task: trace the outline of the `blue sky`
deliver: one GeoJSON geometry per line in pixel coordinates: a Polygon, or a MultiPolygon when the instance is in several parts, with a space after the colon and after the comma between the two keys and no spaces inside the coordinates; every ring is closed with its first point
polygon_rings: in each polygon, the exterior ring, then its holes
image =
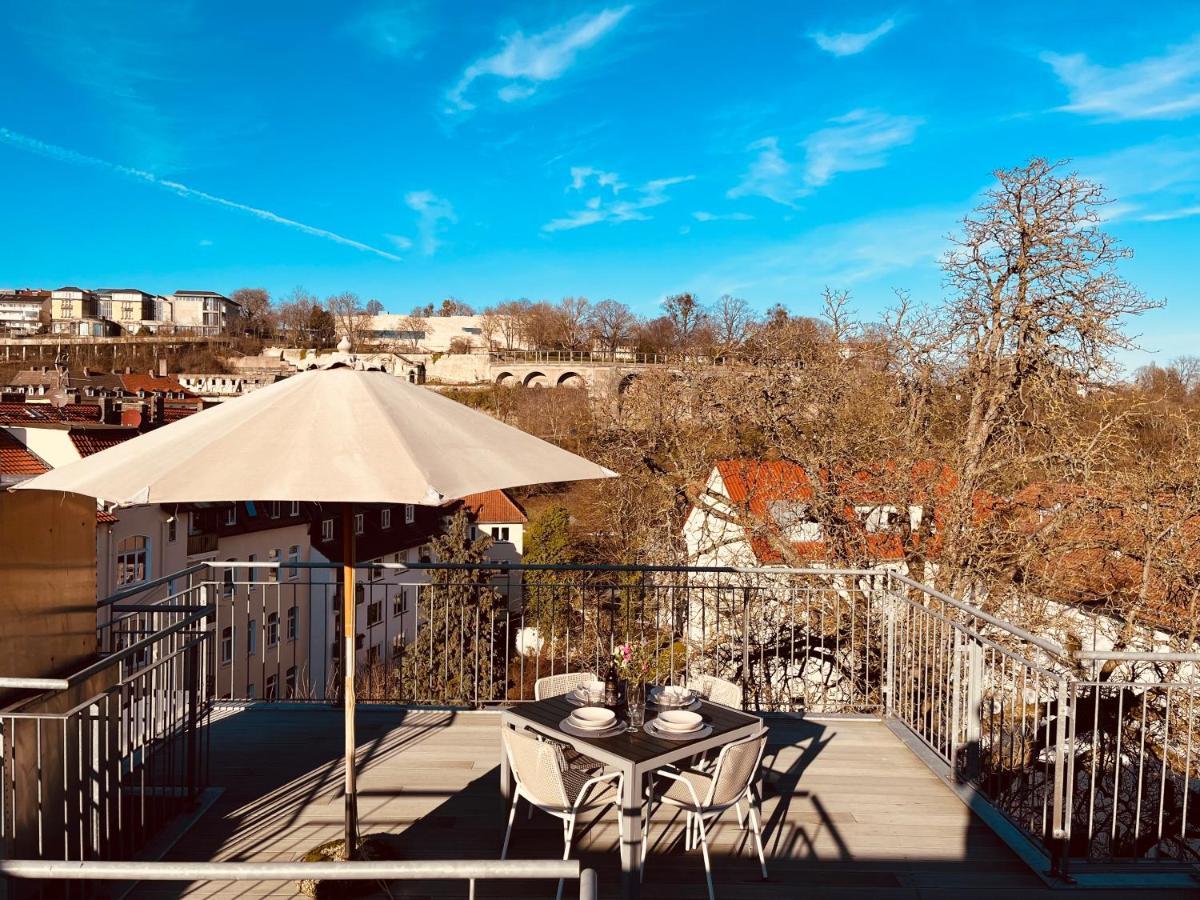
{"type": "Polygon", "coordinates": [[[1147,293],[1170,305],[1135,325],[1158,358],[1200,350],[1196,252],[1200,235],[1200,5],[1177,3],[854,4],[701,2],[442,4],[427,2],[88,3],[43,0],[7,3],[0,30],[6,57],[0,77],[0,285],[131,284],[154,291],[263,285],[280,294],[299,284],[320,294],[350,289],[397,312],[452,294],[480,307],[506,298],[613,297],[651,314],[665,294],[689,288],[707,300],[729,291],[763,309],[776,301],[810,314],[824,285],[850,289],[862,314],[875,315],[900,287],[931,300],[941,292],[936,262],[955,223],[976,201],[992,170],[1038,155],[1065,159],[1110,189],[1109,228],[1137,253],[1124,272],[1147,293]]]}

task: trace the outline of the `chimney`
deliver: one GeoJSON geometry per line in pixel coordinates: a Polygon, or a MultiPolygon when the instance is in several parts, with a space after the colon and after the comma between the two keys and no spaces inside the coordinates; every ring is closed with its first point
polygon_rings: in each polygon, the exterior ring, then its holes
{"type": "Polygon", "coordinates": [[[160,358],[158,361],[158,377],[165,378],[167,375],[167,362],[165,358],[160,358]]]}
{"type": "Polygon", "coordinates": [[[130,375],[131,373],[131,368],[127,365],[124,370],[124,374],[126,375],[130,375]]]}

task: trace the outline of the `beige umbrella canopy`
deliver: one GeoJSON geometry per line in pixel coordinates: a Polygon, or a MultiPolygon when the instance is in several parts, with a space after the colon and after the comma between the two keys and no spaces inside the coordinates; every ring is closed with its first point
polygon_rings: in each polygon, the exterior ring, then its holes
{"type": "MultiPolygon", "coordinates": [[[[339,368],[306,372],[19,484],[18,489],[54,490],[82,494],[116,505],[264,500],[341,503],[343,514],[343,614],[346,661],[355,659],[354,529],[350,525],[353,503],[405,503],[433,505],[487,490],[530,484],[613,477],[615,473],[435,393],[384,373],[339,368]]],[[[345,667],[346,746],[346,852],[357,846],[353,666],[345,667]]]]}

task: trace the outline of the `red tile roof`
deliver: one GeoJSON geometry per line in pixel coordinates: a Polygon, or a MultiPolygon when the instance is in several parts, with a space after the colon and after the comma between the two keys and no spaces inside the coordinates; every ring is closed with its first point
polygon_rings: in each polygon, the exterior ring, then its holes
{"type": "Polygon", "coordinates": [[[0,429],[0,475],[27,477],[39,475],[50,470],[47,466],[19,440],[6,430],[0,429]]]}
{"type": "Polygon", "coordinates": [[[102,510],[97,510],[97,524],[111,524],[119,521],[117,516],[110,512],[102,510]]]}
{"type": "Polygon", "coordinates": [[[170,423],[191,416],[201,411],[200,407],[184,407],[166,406],[163,411],[163,421],[170,423]]]}
{"type": "Polygon", "coordinates": [[[147,393],[166,392],[176,393],[181,392],[188,398],[198,398],[184,387],[175,377],[170,375],[164,376],[152,375],[148,373],[133,373],[120,376],[123,388],[133,394],[143,390],[147,393]]]}
{"type": "Polygon", "coordinates": [[[19,425],[40,422],[99,422],[101,414],[99,404],[67,404],[59,408],[48,403],[0,403],[0,424],[19,425]]]}
{"type": "Polygon", "coordinates": [[[137,436],[138,432],[133,429],[71,429],[68,435],[82,458],[117,445],[137,436]]]}
{"type": "Polygon", "coordinates": [[[526,514],[519,504],[503,490],[493,490],[466,496],[462,501],[465,508],[478,524],[523,523],[528,521],[526,514]]]}

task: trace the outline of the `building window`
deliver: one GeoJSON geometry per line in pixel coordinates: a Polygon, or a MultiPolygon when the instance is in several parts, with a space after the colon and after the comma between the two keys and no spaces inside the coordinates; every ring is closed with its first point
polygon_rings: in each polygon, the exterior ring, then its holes
{"type": "Polygon", "coordinates": [[[407,611],[407,588],[402,587],[393,597],[392,614],[394,618],[404,615],[407,611]]]}
{"type": "Polygon", "coordinates": [[[296,640],[298,632],[298,612],[297,608],[293,606],[288,608],[287,613],[286,632],[288,641],[292,641],[296,640]]]}
{"type": "MultiPolygon", "coordinates": [[[[247,570],[247,581],[252,585],[258,582],[258,576],[256,567],[250,566],[247,570]]],[[[247,558],[247,562],[253,563],[257,559],[256,554],[248,554],[247,558]]]]}
{"type": "Polygon", "coordinates": [[[255,619],[249,619],[247,626],[247,655],[252,657],[256,655],[257,651],[257,624],[255,619]]]}
{"type": "Polygon", "coordinates": [[[299,568],[294,564],[299,562],[300,558],[300,549],[298,545],[290,545],[288,552],[288,561],[294,565],[289,565],[288,574],[288,579],[294,579],[298,578],[299,572],[299,568]]]}
{"type": "Polygon", "coordinates": [[[491,529],[492,536],[494,540],[507,542],[509,539],[509,526],[493,526],[491,529]]]}
{"type": "MultiPolygon", "coordinates": [[[[231,567],[227,566],[222,569],[223,594],[227,598],[233,598],[235,590],[235,572],[231,567]]],[[[232,560],[227,560],[227,562],[232,562],[232,560]]]]}
{"type": "Polygon", "coordinates": [[[412,504],[405,504],[405,524],[413,524],[415,520],[415,506],[412,504]]]}
{"type": "Polygon", "coordinates": [[[269,504],[269,515],[271,519],[276,519],[280,518],[280,512],[281,504],[277,501],[271,501],[269,504]]]}
{"type": "Polygon", "coordinates": [[[380,517],[381,529],[389,529],[391,525],[391,510],[386,508],[381,510],[380,517]]]}
{"type": "Polygon", "coordinates": [[[247,686],[246,695],[247,699],[256,699],[257,695],[256,686],[254,683],[249,683],[247,686]]]}
{"type": "Polygon", "coordinates": [[[265,699],[272,700],[277,699],[277,674],[272,674],[267,676],[265,683],[265,699]]]}
{"type": "Polygon", "coordinates": [[[322,521],[322,542],[331,542],[334,537],[334,520],[331,518],[327,518],[322,521]]]}
{"type": "Polygon", "coordinates": [[[431,545],[427,544],[423,544],[418,549],[418,558],[421,563],[430,563],[432,560],[432,552],[431,545]]]}
{"type": "Polygon", "coordinates": [[[169,518],[167,525],[167,541],[173,543],[176,541],[177,533],[177,525],[176,518],[173,516],[169,518]]]}
{"type": "Polygon", "coordinates": [[[364,533],[364,514],[360,513],[354,515],[354,532],[356,535],[360,535],[364,533]]]}
{"type": "Polygon", "coordinates": [[[221,638],[221,663],[228,664],[232,661],[233,653],[233,631],[231,626],[227,626],[222,629],[221,638]]]}
{"type": "Polygon", "coordinates": [[[117,586],[124,586],[142,583],[150,577],[149,564],[149,541],[147,537],[138,535],[126,538],[119,542],[116,559],[117,586]]]}
{"type": "Polygon", "coordinates": [[[393,665],[400,665],[402,661],[404,649],[404,641],[402,635],[396,635],[392,641],[392,659],[393,665]]]}
{"type": "Polygon", "coordinates": [[[61,318],[70,318],[74,316],[74,304],[72,300],[61,300],[61,318]]]}
{"type": "Polygon", "coordinates": [[[292,666],[286,670],[285,679],[285,695],[288,699],[294,697],[296,693],[296,667],[292,666]]]}
{"type": "Polygon", "coordinates": [[[368,604],[367,609],[367,627],[371,627],[378,624],[382,621],[382,602],[377,600],[368,604]]]}
{"type": "Polygon", "coordinates": [[[301,511],[300,509],[301,505],[299,501],[292,501],[290,508],[290,517],[296,517],[300,516],[301,511]]]}
{"type": "Polygon", "coordinates": [[[279,644],[279,615],[275,612],[270,612],[266,619],[266,641],[268,647],[273,647],[279,644]]]}
{"type": "Polygon", "coordinates": [[[373,581],[377,581],[383,578],[384,574],[384,570],[381,565],[373,564],[369,567],[369,579],[373,581]]]}
{"type": "Polygon", "coordinates": [[[380,658],[380,650],[379,645],[374,645],[368,648],[367,657],[367,662],[368,666],[375,666],[379,664],[380,658]]]}
{"type": "Polygon", "coordinates": [[[225,524],[228,526],[236,525],[237,521],[237,510],[236,505],[232,505],[226,509],[225,524]]]}
{"type": "Polygon", "coordinates": [[[280,558],[281,551],[277,548],[270,550],[268,554],[268,562],[275,564],[266,569],[266,580],[272,583],[277,582],[279,574],[278,565],[280,558]]]}

